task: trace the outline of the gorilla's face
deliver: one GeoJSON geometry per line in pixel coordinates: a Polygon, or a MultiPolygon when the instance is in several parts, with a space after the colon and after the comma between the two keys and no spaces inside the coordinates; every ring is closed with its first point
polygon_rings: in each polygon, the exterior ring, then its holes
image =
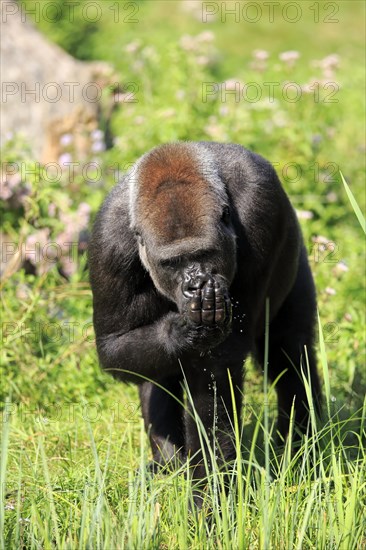
{"type": "MultiPolygon", "coordinates": [[[[138,235],[140,257],[143,264],[148,271],[157,289],[164,295],[176,304],[179,311],[185,314],[190,307],[194,318],[193,311],[202,309],[202,313],[196,313],[197,322],[209,325],[222,322],[220,310],[221,306],[225,310],[225,301],[229,299],[228,294],[228,289],[234,277],[236,269],[236,239],[228,205],[223,205],[220,209],[216,207],[210,216],[206,215],[206,228],[201,236],[193,235],[189,231],[180,238],[159,246],[151,233],[144,232],[138,235]],[[206,306],[209,312],[205,315],[206,306]],[[198,302],[202,303],[200,308],[198,302]]],[[[192,229],[188,223],[187,228],[192,229]]]]}
{"type": "Polygon", "coordinates": [[[174,154],[163,147],[154,150],[139,163],[138,173],[131,185],[131,204],[132,220],[131,225],[137,234],[139,255],[155,286],[161,293],[176,304],[178,311],[194,323],[210,326],[227,322],[229,315],[228,289],[234,277],[236,269],[236,238],[225,187],[209,154],[198,156],[193,145],[181,144],[174,154]]]}

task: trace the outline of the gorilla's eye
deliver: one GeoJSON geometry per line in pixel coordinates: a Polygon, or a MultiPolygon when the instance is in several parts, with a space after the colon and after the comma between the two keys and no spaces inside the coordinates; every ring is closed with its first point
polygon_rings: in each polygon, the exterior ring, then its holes
{"type": "Polygon", "coordinates": [[[228,225],[230,221],[230,210],[228,206],[225,206],[223,210],[221,218],[222,222],[226,225],[228,225]]]}
{"type": "Polygon", "coordinates": [[[166,260],[162,260],[160,263],[161,267],[165,268],[169,268],[174,269],[178,268],[182,261],[182,258],[180,257],[174,257],[176,258],[171,258],[166,260]]]}

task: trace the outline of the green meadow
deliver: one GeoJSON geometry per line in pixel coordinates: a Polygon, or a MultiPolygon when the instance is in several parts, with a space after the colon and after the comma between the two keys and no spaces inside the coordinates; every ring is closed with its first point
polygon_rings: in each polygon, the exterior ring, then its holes
{"type": "Polygon", "coordinates": [[[87,255],[64,252],[54,261],[30,254],[21,268],[7,267],[2,280],[1,426],[1,548],[28,549],[236,549],[364,549],[366,545],[366,503],[365,222],[362,214],[365,210],[365,55],[365,5],[362,1],[302,2],[101,1],[76,3],[72,18],[66,3],[58,0],[45,13],[42,3],[26,0],[25,9],[39,9],[36,25],[48,38],[82,61],[102,60],[113,65],[115,85],[103,89],[100,131],[95,132],[87,161],[95,167],[86,171],[76,157],[71,138],[62,136],[63,157],[77,163],[72,183],[66,168],[56,181],[35,161],[24,139],[13,132],[2,148],[2,163],[20,163],[28,169],[1,196],[3,230],[13,244],[14,262],[26,245],[77,241],[80,232],[89,231],[98,208],[123,171],[145,152],[160,143],[178,140],[208,140],[239,143],[272,161],[299,217],[317,290],[319,318],[317,346],[324,398],[324,418],[320,421],[314,417],[300,448],[291,453],[291,439],[281,448],[276,443],[276,392],[249,359],[245,365],[243,429],[233,426],[237,452],[236,462],[227,466],[231,487],[227,495],[223,489],[223,474],[213,464],[202,511],[191,509],[192,489],[185,465],[151,477],[145,470],[151,454],[143,427],[136,388],[116,382],[99,368],[92,328],[92,298],[88,280],[87,255]]]}

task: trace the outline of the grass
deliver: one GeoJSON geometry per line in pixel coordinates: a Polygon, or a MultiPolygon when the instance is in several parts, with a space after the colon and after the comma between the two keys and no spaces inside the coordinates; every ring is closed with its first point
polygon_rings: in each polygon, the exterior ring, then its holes
{"type": "MultiPolygon", "coordinates": [[[[33,402],[18,404],[7,401],[3,414],[1,480],[3,513],[1,526],[2,548],[202,548],[206,547],[233,548],[325,548],[362,549],[365,544],[366,467],[365,440],[366,400],[361,408],[344,418],[334,402],[322,325],[319,317],[320,359],[326,405],[323,425],[312,415],[309,433],[295,454],[291,452],[291,436],[283,450],[274,445],[274,388],[268,386],[266,372],[263,381],[263,392],[257,401],[244,405],[244,429],[239,431],[236,410],[233,435],[236,443],[236,462],[226,466],[230,481],[229,494],[223,488],[223,473],[216,468],[213,450],[209,451],[213,466],[206,490],[206,500],[202,511],[189,512],[192,495],[192,485],[185,467],[153,477],[145,473],[149,455],[148,442],[134,402],[128,400],[128,392],[122,391],[117,402],[113,402],[114,385],[109,388],[107,400],[93,393],[88,400],[81,398],[73,403],[56,400],[46,408],[33,402]]],[[[309,410],[314,410],[309,390],[309,410]]]]}
{"type": "Polygon", "coordinates": [[[361,210],[350,189],[342,174],[341,173],[342,180],[348,197],[359,222],[364,232],[365,234],[366,232],[366,223],[365,218],[362,213],[361,210]]]}
{"type": "MultiPolygon", "coordinates": [[[[222,474],[214,462],[208,482],[203,510],[188,512],[192,498],[192,482],[186,474],[186,466],[152,478],[145,473],[148,454],[146,438],[142,424],[126,424],[121,438],[120,426],[113,416],[105,414],[95,422],[91,422],[91,412],[75,415],[74,423],[68,423],[67,430],[41,416],[25,423],[20,412],[7,403],[3,419],[1,485],[5,516],[2,520],[2,547],[7,548],[202,548],[206,547],[233,548],[326,548],[363,549],[365,544],[366,457],[363,442],[365,435],[366,404],[345,421],[340,419],[333,409],[324,341],[321,337],[321,362],[325,387],[327,418],[321,427],[313,416],[308,436],[295,454],[291,452],[291,437],[281,452],[273,444],[273,424],[268,412],[268,406],[262,406],[255,421],[251,423],[252,434],[248,439],[248,426],[240,433],[235,414],[234,433],[237,454],[235,464],[226,466],[231,485],[229,493],[225,492],[222,474]],[[7,462],[12,463],[12,471],[7,473],[7,462]],[[350,432],[354,440],[351,446],[348,442],[350,432]]],[[[267,381],[265,377],[264,399],[266,404],[267,381]]],[[[214,460],[214,452],[210,449],[210,458],[214,460]]]]}
{"type": "MultiPolygon", "coordinates": [[[[292,25],[281,17],[270,24],[264,17],[257,23],[214,20],[204,25],[193,12],[184,11],[180,2],[139,2],[139,23],[114,23],[112,11],[102,2],[103,16],[97,26],[82,19],[82,2],[76,10],[75,26],[66,19],[56,23],[41,17],[39,24],[43,32],[81,59],[103,59],[113,63],[122,91],[134,90],[136,103],[124,102],[114,111],[111,122],[116,141],[109,151],[89,154],[102,167],[103,181],[87,181],[80,166],[71,185],[65,172],[60,181],[49,183],[42,172],[20,183],[30,190],[20,207],[5,199],[1,207],[5,232],[18,250],[2,282],[2,412],[0,484],[1,496],[0,534],[2,548],[105,548],[152,548],[363,549],[366,545],[365,395],[366,391],[364,315],[365,295],[364,194],[364,56],[362,40],[365,3],[339,1],[338,23],[314,23],[311,3],[301,3],[304,18],[292,25]],[[319,323],[318,357],[325,398],[325,417],[320,424],[314,416],[301,448],[292,454],[289,441],[283,450],[274,443],[276,410],[275,388],[247,361],[242,432],[235,421],[236,462],[226,465],[232,490],[223,491],[223,474],[213,465],[202,512],[189,512],[193,487],[185,467],[152,478],[144,471],[151,454],[142,424],[136,388],[116,383],[98,367],[92,328],[92,305],[85,257],[79,257],[68,280],[53,266],[34,264],[34,274],[14,268],[21,253],[20,245],[46,228],[52,243],[78,220],[80,202],[91,206],[91,223],[101,202],[116,180],[116,168],[122,169],[156,144],[175,139],[202,139],[238,142],[273,161],[285,188],[298,212],[318,293],[319,323]],[[298,102],[287,101],[282,92],[287,81],[303,86],[315,79],[339,85],[332,103],[325,101],[330,89],[320,89],[320,97],[304,92],[298,102]],[[254,82],[264,94],[260,101],[252,102],[221,93],[225,78],[240,83],[254,82]],[[337,54],[340,60],[326,77],[318,62],[337,54]],[[292,67],[279,59],[279,53],[296,49],[301,55],[292,67]],[[265,68],[254,65],[256,48],[269,51],[265,68]],[[273,105],[268,101],[267,82],[277,83],[273,105]],[[202,94],[208,83],[219,92],[205,100],[202,94]]],[[[3,162],[21,162],[29,169],[35,162],[22,142],[15,138],[3,147],[3,162]]],[[[320,16],[330,6],[319,2],[320,16]]],[[[72,144],[64,151],[73,156],[72,144]]]]}

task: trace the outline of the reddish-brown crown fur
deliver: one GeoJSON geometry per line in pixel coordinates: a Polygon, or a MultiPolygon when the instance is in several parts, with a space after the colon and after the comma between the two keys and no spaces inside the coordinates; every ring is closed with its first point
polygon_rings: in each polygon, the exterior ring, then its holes
{"type": "Polygon", "coordinates": [[[175,241],[202,235],[208,222],[207,214],[214,211],[215,202],[208,183],[201,172],[198,162],[192,150],[183,144],[175,145],[169,144],[154,151],[143,161],[140,167],[137,207],[140,214],[144,219],[144,227],[148,226],[161,244],[167,244],[175,241]]]}

